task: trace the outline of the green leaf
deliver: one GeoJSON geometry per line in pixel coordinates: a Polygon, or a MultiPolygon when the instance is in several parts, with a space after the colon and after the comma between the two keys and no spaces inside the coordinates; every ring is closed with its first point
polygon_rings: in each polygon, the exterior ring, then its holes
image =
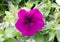
{"type": "Polygon", "coordinates": [[[57,24],[53,19],[52,21],[48,22],[46,22],[46,24],[43,30],[49,30],[54,29],[57,24]]]}
{"type": "Polygon", "coordinates": [[[16,31],[18,32],[13,32],[13,36],[14,35],[19,38],[16,39],[21,39],[26,40],[30,37],[24,36],[21,34],[23,33],[16,31]]]}
{"type": "Polygon", "coordinates": [[[49,33],[49,40],[47,41],[50,41],[54,40],[55,35],[56,35],[55,31],[50,30],[52,31],[50,32],[49,33]]]}
{"type": "Polygon", "coordinates": [[[55,20],[59,18],[60,16],[60,12],[56,12],[54,15],[55,20]]]}
{"type": "Polygon", "coordinates": [[[60,30],[57,30],[56,32],[58,41],[60,42],[60,30]]]}
{"type": "Polygon", "coordinates": [[[36,40],[34,41],[39,42],[45,42],[43,37],[42,36],[34,39],[36,40]]]}
{"type": "Polygon", "coordinates": [[[56,31],[57,37],[60,42],[60,24],[58,24],[55,29],[56,31]]]}
{"type": "Polygon", "coordinates": [[[11,21],[14,17],[12,13],[8,11],[5,11],[6,14],[5,19],[7,21],[11,21]]]}
{"type": "Polygon", "coordinates": [[[29,3],[34,4],[38,3],[40,1],[38,0],[28,0],[29,3]]]}
{"type": "Polygon", "coordinates": [[[42,0],[42,2],[47,2],[47,0],[42,0]]]}
{"type": "Polygon", "coordinates": [[[16,0],[16,3],[20,4],[18,3],[22,0],[16,0]]]}
{"type": "Polygon", "coordinates": [[[50,6],[56,8],[56,12],[58,12],[60,7],[55,3],[52,3],[52,6],[50,6]]]}
{"type": "Polygon", "coordinates": [[[4,14],[4,13],[5,12],[0,10],[0,16],[4,14]]]}
{"type": "Polygon", "coordinates": [[[42,2],[40,6],[40,7],[37,8],[41,10],[39,11],[43,11],[42,12],[45,18],[46,17],[49,15],[49,14],[51,6],[51,2],[49,1],[45,3],[42,2]]]}
{"type": "Polygon", "coordinates": [[[60,24],[56,25],[56,27],[54,29],[58,31],[59,29],[60,31],[60,24]]]}
{"type": "Polygon", "coordinates": [[[47,34],[43,35],[40,34],[42,33],[37,33],[34,38],[36,42],[48,42],[48,41],[47,38],[48,40],[48,35],[47,34]]]}
{"type": "Polygon", "coordinates": [[[4,41],[3,34],[0,34],[0,42],[3,42],[4,41]]]}
{"type": "Polygon", "coordinates": [[[13,38],[8,38],[10,39],[6,39],[2,42],[19,42],[17,40],[13,38]]]}
{"type": "Polygon", "coordinates": [[[0,34],[5,34],[4,30],[0,29],[0,34]]]}
{"type": "Polygon", "coordinates": [[[15,36],[14,32],[16,32],[16,29],[12,26],[10,26],[6,28],[5,31],[5,38],[11,38],[15,36]]]}
{"type": "Polygon", "coordinates": [[[47,4],[44,4],[39,7],[39,8],[42,12],[45,18],[46,17],[48,16],[50,11],[50,6],[49,8],[47,4]]]}
{"type": "Polygon", "coordinates": [[[29,37],[20,35],[20,39],[26,40],[30,38],[29,37]]]}
{"type": "Polygon", "coordinates": [[[9,11],[5,11],[6,15],[4,19],[4,20],[10,24],[12,26],[16,25],[15,24],[15,22],[17,18],[17,14],[16,15],[17,12],[16,10],[16,13],[14,12],[15,10],[11,10],[9,11]]]}

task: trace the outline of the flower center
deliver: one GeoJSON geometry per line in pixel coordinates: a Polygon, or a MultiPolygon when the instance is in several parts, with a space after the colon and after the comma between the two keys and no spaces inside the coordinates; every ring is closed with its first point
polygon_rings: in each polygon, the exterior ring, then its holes
{"type": "Polygon", "coordinates": [[[26,21],[27,24],[30,24],[32,22],[32,18],[27,18],[26,21]]]}

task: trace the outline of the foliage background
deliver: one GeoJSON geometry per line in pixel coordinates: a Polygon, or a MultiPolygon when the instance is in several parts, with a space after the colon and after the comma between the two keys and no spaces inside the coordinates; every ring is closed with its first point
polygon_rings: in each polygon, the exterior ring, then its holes
{"type": "Polygon", "coordinates": [[[32,40],[33,39],[37,42],[58,42],[60,39],[60,7],[56,2],[56,0],[4,0],[0,0],[0,42],[20,42],[18,41],[22,39],[25,40],[29,39],[32,40]],[[35,7],[36,7],[43,13],[45,20],[45,24],[46,22],[44,29],[41,31],[37,33],[36,34],[34,37],[24,37],[26,36],[23,37],[20,32],[17,31],[14,25],[15,25],[15,23],[17,19],[17,13],[19,9],[23,8],[27,9],[25,8],[32,9],[35,7]],[[9,6],[8,3],[10,1],[11,1],[11,3],[9,6]]]}

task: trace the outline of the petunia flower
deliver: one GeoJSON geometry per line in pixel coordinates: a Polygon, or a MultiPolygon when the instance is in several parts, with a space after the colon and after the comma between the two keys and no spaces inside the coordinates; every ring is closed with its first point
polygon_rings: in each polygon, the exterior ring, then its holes
{"type": "Polygon", "coordinates": [[[42,13],[36,8],[33,9],[29,11],[28,11],[24,9],[20,9],[18,13],[18,19],[15,25],[18,31],[22,33],[23,36],[34,36],[36,33],[37,32],[42,30],[44,26],[45,22],[44,24],[44,19],[42,13]]]}

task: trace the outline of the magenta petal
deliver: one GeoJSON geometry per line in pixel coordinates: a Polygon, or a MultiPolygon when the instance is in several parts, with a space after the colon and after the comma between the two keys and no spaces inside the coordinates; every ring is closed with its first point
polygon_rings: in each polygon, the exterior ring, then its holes
{"type": "Polygon", "coordinates": [[[18,19],[15,25],[19,32],[20,30],[20,33],[23,29],[21,25],[21,23],[19,19],[18,19]]]}
{"type": "Polygon", "coordinates": [[[20,11],[19,9],[18,16],[20,20],[21,23],[22,21],[22,24],[25,20],[24,16],[25,18],[28,13],[26,10],[22,9],[20,11]]]}
{"type": "Polygon", "coordinates": [[[24,36],[32,36],[35,35],[36,32],[35,27],[33,26],[34,24],[26,25],[24,26],[24,29],[25,31],[22,32],[22,33],[24,36]],[[25,26],[26,26],[26,27],[25,26]],[[26,28],[26,29],[25,29],[26,28]]]}
{"type": "Polygon", "coordinates": [[[20,20],[18,20],[15,25],[18,31],[21,32],[22,32],[23,35],[26,35],[27,30],[27,26],[25,25],[24,27],[21,23],[20,20]]]}
{"type": "Polygon", "coordinates": [[[18,31],[23,33],[22,34],[22,35],[27,36],[33,36],[36,32],[36,30],[34,30],[34,27],[30,27],[34,25],[31,25],[29,28],[28,25],[24,25],[24,26],[21,24],[19,20],[18,20],[15,25],[18,31]]]}
{"type": "Polygon", "coordinates": [[[15,25],[18,31],[22,33],[23,36],[34,36],[37,31],[41,31],[43,29],[44,25],[45,25],[43,16],[41,12],[37,9],[36,8],[29,11],[29,12],[23,9],[19,10],[18,15],[19,18],[18,19],[15,25]]]}
{"type": "Polygon", "coordinates": [[[37,9],[34,9],[29,12],[32,14],[34,14],[34,16],[33,16],[34,18],[33,21],[35,25],[36,23],[35,27],[37,31],[40,30],[42,30],[45,24],[44,22],[42,13],[37,9]]]}
{"type": "Polygon", "coordinates": [[[34,14],[34,18],[37,19],[43,19],[43,16],[41,12],[37,9],[34,9],[29,12],[32,14],[34,14]]]}
{"type": "Polygon", "coordinates": [[[19,9],[18,16],[19,18],[27,16],[29,14],[26,10],[22,9],[20,11],[19,9]]]}
{"type": "Polygon", "coordinates": [[[32,9],[31,11],[30,9],[30,14],[34,14],[34,13],[38,12],[38,9],[32,9]]]}

